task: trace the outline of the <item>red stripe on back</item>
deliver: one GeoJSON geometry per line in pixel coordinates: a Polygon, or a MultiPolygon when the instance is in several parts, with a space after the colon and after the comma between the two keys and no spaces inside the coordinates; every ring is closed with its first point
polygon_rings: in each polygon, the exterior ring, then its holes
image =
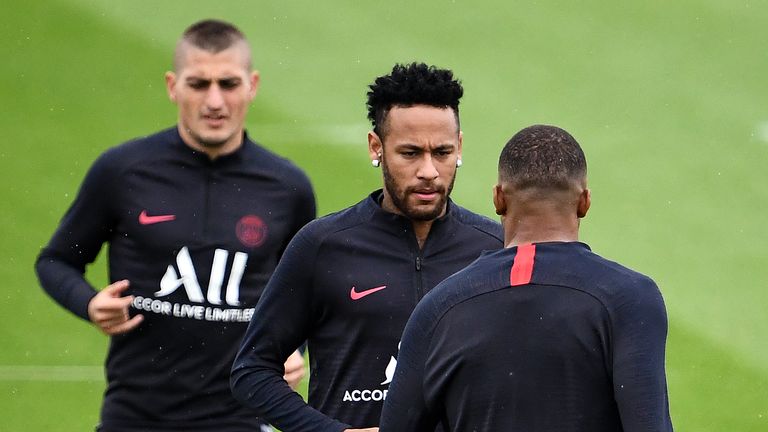
{"type": "Polygon", "coordinates": [[[534,266],[535,250],[536,249],[535,244],[525,244],[517,246],[517,252],[510,273],[510,286],[516,286],[530,283],[534,266]]]}

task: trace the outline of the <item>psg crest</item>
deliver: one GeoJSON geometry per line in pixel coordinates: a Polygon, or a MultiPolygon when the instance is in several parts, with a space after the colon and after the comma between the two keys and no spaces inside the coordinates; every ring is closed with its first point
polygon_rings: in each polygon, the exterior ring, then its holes
{"type": "Polygon", "coordinates": [[[267,237],[268,231],[267,225],[263,221],[261,218],[255,215],[246,215],[239,220],[236,226],[236,235],[242,244],[248,247],[257,247],[263,244],[267,237]]]}

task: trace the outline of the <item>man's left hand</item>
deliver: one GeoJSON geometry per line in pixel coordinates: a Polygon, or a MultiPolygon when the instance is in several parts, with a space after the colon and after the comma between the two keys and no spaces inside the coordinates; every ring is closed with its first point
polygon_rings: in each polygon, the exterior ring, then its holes
{"type": "Polygon", "coordinates": [[[295,390],[305,375],[306,371],[304,364],[304,359],[301,353],[297,350],[289,356],[284,365],[285,371],[284,378],[292,389],[295,390]]]}

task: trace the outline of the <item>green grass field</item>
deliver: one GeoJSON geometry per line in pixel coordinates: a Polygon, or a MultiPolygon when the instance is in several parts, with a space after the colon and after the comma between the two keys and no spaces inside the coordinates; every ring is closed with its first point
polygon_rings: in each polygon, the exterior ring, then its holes
{"type": "MultiPolygon", "coordinates": [[[[2,195],[0,218],[0,343],[0,431],[83,431],[95,425],[103,384],[100,371],[108,339],[55,305],[39,288],[33,270],[33,260],[71,201],[88,166],[105,148],[174,123],[175,107],[166,99],[162,75],[169,68],[174,41],[189,23],[209,16],[235,21],[251,39],[263,83],[248,120],[250,134],[266,146],[290,158],[306,170],[315,184],[321,215],[350,205],[381,184],[380,172],[370,168],[366,151],[365,93],[367,84],[397,62],[420,60],[452,68],[463,81],[462,125],[465,135],[464,160],[453,196],[460,204],[492,216],[490,196],[498,153],[511,134],[532,123],[556,124],[572,132],[587,151],[594,207],[583,225],[582,238],[598,252],[654,277],[665,296],[670,319],[667,365],[673,422],[679,431],[768,431],[768,234],[768,107],[767,3],[720,0],[621,2],[590,0],[563,2],[460,1],[314,2],[177,2],[85,0],[33,1],[5,4],[0,19],[0,98],[2,102],[0,164],[2,195]]],[[[98,286],[106,281],[103,260],[88,273],[98,286]]]]}

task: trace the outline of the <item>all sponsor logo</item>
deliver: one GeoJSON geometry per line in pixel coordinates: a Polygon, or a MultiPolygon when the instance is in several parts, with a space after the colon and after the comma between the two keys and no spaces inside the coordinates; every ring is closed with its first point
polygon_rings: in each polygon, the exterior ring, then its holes
{"type": "Polygon", "coordinates": [[[136,309],[162,315],[208,321],[229,322],[249,322],[255,308],[240,308],[240,284],[249,255],[242,252],[235,252],[227,281],[224,286],[227,265],[230,255],[229,251],[222,249],[215,249],[208,285],[204,296],[188,247],[184,246],[176,255],[176,267],[170,264],[160,281],[160,290],[153,294],[156,298],[140,296],[135,296],[132,306],[136,309]],[[170,302],[162,299],[183,287],[189,303],[170,302]],[[213,306],[202,306],[206,301],[213,306]]]}
{"type": "MultiPolygon", "coordinates": [[[[160,282],[160,290],[154,293],[155,296],[162,297],[172,294],[179,288],[183,286],[190,302],[203,303],[206,299],[209,303],[217,305],[222,304],[222,289],[229,252],[223,249],[216,249],[214,255],[206,296],[204,298],[188,248],[184,246],[177,255],[176,262],[178,269],[178,274],[173,265],[168,265],[167,269],[160,282]]],[[[248,257],[245,252],[235,252],[234,257],[223,300],[230,306],[240,306],[239,295],[240,283],[243,275],[248,257]]]]}

